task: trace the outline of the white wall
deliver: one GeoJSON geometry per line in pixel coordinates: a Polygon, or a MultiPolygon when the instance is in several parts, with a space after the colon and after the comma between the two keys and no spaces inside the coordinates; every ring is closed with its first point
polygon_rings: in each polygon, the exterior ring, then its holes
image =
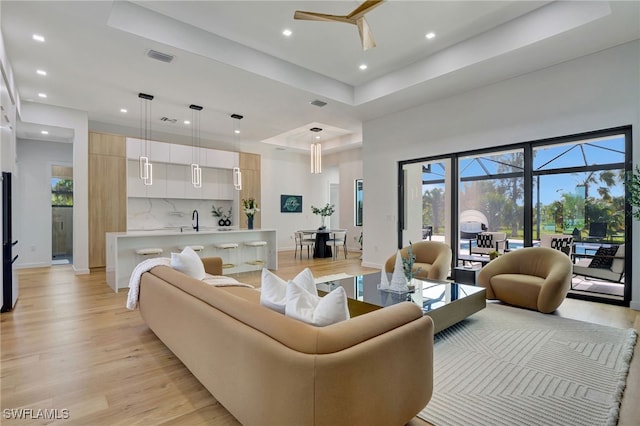
{"type": "Polygon", "coordinates": [[[73,219],[74,223],[73,246],[73,269],[78,274],[89,274],[88,243],[88,112],[36,103],[24,102],[21,107],[22,121],[66,128],[74,129],[73,150],[74,207],[73,219]]]}
{"type": "MultiPolygon", "coordinates": [[[[327,156],[323,162],[329,165],[338,164],[338,168],[339,174],[337,178],[340,188],[340,198],[339,221],[340,229],[347,229],[347,242],[348,250],[352,251],[359,250],[360,245],[358,239],[363,228],[354,226],[355,218],[355,180],[363,177],[362,153],[361,149],[356,149],[327,156]]],[[[363,182],[363,197],[366,197],[367,182],[363,182]]]]}
{"type": "MultiPolygon", "coordinates": [[[[363,153],[365,190],[364,213],[364,241],[363,266],[381,267],[388,255],[394,251],[397,243],[397,163],[402,160],[548,138],[625,125],[633,124],[634,164],[640,163],[640,89],[640,41],[635,41],[591,55],[452,97],[413,108],[364,123],[363,153]]],[[[632,308],[640,309],[640,269],[633,278],[632,308]]],[[[633,247],[640,247],[640,225],[637,221],[634,225],[633,247]]],[[[633,264],[640,264],[640,249],[636,249],[633,255],[633,264]]]]}
{"type": "Polygon", "coordinates": [[[329,202],[329,188],[331,183],[338,183],[339,179],[338,167],[323,163],[323,173],[318,175],[311,175],[309,168],[309,156],[295,152],[275,150],[261,151],[261,226],[267,229],[276,229],[278,236],[278,250],[293,250],[295,246],[294,231],[302,229],[316,229],[320,224],[320,218],[311,212],[311,205],[322,206],[329,202]],[[280,213],[280,195],[303,195],[302,213],[280,213]]]}
{"type": "Polygon", "coordinates": [[[52,255],[51,165],[56,164],[71,164],[73,157],[73,146],[69,143],[60,143],[19,139],[17,143],[17,157],[16,188],[14,200],[17,214],[14,216],[16,233],[15,239],[19,240],[19,257],[15,264],[18,268],[51,266],[52,255]]]}

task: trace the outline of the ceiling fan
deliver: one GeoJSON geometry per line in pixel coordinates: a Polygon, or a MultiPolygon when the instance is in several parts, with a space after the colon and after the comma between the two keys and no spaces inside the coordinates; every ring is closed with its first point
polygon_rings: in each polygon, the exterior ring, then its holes
{"type": "Polygon", "coordinates": [[[363,50],[367,50],[376,46],[374,39],[368,24],[365,18],[365,14],[374,8],[380,5],[385,0],[373,0],[371,1],[365,1],[359,6],[347,15],[333,15],[314,12],[300,11],[296,11],[294,15],[294,19],[303,20],[337,22],[349,23],[357,26],[362,44],[363,50]]]}

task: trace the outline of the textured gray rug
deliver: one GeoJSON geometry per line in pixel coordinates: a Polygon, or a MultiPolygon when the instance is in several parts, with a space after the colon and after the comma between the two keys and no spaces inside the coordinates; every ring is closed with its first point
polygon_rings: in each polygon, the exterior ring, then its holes
{"type": "Polygon", "coordinates": [[[488,304],[486,309],[435,336],[434,359],[434,390],[432,400],[418,416],[437,426],[456,425],[550,425],[615,425],[637,334],[634,329],[620,329],[567,319],[497,304],[488,304]]]}

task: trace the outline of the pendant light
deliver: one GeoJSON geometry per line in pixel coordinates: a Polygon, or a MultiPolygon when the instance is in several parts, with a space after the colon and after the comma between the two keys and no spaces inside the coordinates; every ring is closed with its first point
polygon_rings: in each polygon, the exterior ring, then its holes
{"type": "Polygon", "coordinates": [[[312,141],[310,149],[311,151],[310,160],[311,158],[311,174],[318,174],[322,173],[322,147],[320,142],[313,142],[320,139],[319,133],[323,129],[316,127],[309,129],[312,133],[312,141]]]}
{"type": "Polygon", "coordinates": [[[139,93],[138,96],[140,99],[140,137],[142,146],[140,151],[139,164],[139,169],[140,179],[143,181],[144,185],[150,186],[153,182],[153,167],[149,160],[150,156],[151,121],[151,102],[155,96],[143,93],[139,93]]]}
{"type": "Polygon", "coordinates": [[[191,182],[194,188],[202,188],[202,170],[199,164],[200,156],[200,111],[204,108],[201,106],[192,104],[188,107],[192,110],[192,152],[191,175],[191,182]]]}
{"type": "MultiPolygon", "coordinates": [[[[234,189],[239,191],[242,190],[242,174],[240,169],[239,164],[233,167],[233,179],[234,189]]],[[[240,132],[240,121],[244,116],[237,114],[231,114],[231,118],[238,120],[234,124],[234,149],[238,150],[237,145],[237,139],[240,132]]],[[[239,158],[239,151],[238,156],[239,158]]]]}

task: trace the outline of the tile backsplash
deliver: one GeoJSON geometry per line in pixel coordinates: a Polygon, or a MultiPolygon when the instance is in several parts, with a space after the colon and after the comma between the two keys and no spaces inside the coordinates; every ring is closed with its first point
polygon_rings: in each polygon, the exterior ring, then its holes
{"type": "MultiPolygon", "coordinates": [[[[219,218],[212,216],[213,206],[222,208],[223,212],[227,213],[233,202],[228,200],[202,200],[180,199],[140,198],[128,198],[127,219],[127,229],[131,231],[136,230],[157,230],[182,227],[191,228],[192,224],[192,210],[198,210],[200,228],[219,228],[218,222],[219,218]]],[[[238,212],[232,210],[231,227],[238,227],[238,212]]]]}

